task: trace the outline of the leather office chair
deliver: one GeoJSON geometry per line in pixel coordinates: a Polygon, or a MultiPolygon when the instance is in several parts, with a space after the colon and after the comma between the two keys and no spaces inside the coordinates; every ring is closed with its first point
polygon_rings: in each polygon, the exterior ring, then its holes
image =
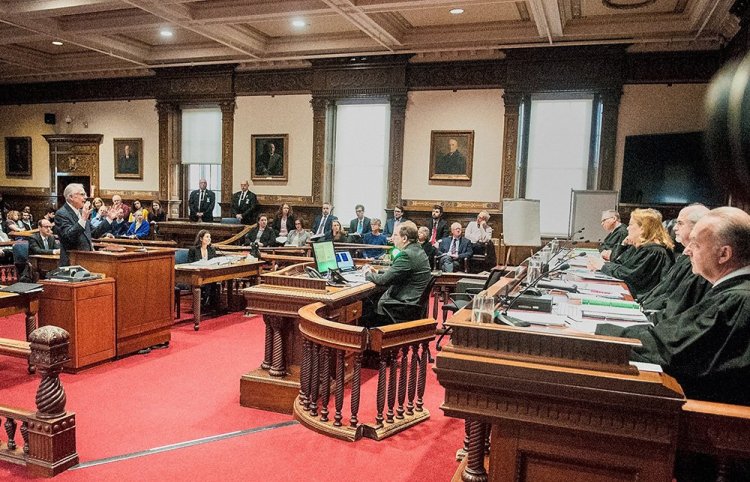
{"type": "Polygon", "coordinates": [[[29,243],[25,240],[19,240],[13,244],[12,249],[13,257],[18,279],[24,278],[25,281],[33,281],[33,269],[30,265],[29,258],[29,243]]]}
{"type": "Polygon", "coordinates": [[[474,296],[478,293],[487,289],[498,281],[505,273],[504,268],[493,268],[490,273],[482,289],[476,288],[468,288],[466,293],[453,293],[450,298],[449,302],[443,304],[442,311],[443,332],[439,337],[436,343],[436,350],[441,351],[440,345],[445,335],[450,333],[451,328],[446,325],[447,312],[455,313],[456,311],[469,305],[472,301],[474,296]]]}
{"type": "MultiPolygon", "coordinates": [[[[187,295],[192,295],[192,289],[190,285],[176,284],[174,290],[175,308],[176,318],[180,318],[181,314],[180,303],[181,297],[187,295]]],[[[175,252],[175,264],[183,264],[188,262],[188,249],[177,249],[175,252]]]]}
{"type": "Polygon", "coordinates": [[[429,298],[434,284],[438,277],[432,276],[422,293],[418,301],[412,304],[406,304],[402,302],[384,303],[383,310],[387,315],[392,323],[397,323],[416,320],[428,317],[429,298]]]}
{"type": "Polygon", "coordinates": [[[472,246],[474,253],[468,262],[469,266],[466,272],[473,273],[478,273],[482,271],[493,269],[497,264],[497,259],[494,242],[491,240],[486,242],[474,243],[472,246]]]}

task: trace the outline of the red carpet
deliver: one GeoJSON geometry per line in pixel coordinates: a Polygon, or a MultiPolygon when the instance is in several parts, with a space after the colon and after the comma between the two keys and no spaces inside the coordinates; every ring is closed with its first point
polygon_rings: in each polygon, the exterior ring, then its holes
{"type": "MultiPolygon", "coordinates": [[[[67,408],[77,414],[78,453],[83,463],[230,432],[266,426],[292,420],[291,416],[244,408],[239,405],[239,379],[242,374],[257,367],[262,357],[264,328],[260,317],[246,318],[237,313],[202,321],[200,332],[193,331],[191,321],[173,327],[171,348],[132,356],[96,367],[74,375],[63,374],[61,378],[67,394],[67,408]]],[[[446,418],[439,409],[444,394],[430,368],[424,405],[433,415],[429,421],[382,442],[365,440],[354,443],[340,442],[294,425],[146,456],[68,471],[56,478],[62,480],[181,480],[188,478],[203,480],[375,480],[404,481],[428,475],[438,480],[448,480],[455,471],[454,453],[463,441],[463,421],[446,418]]],[[[39,377],[26,375],[25,360],[0,356],[0,404],[32,409],[39,377]]],[[[23,337],[22,317],[0,318],[0,337],[23,337]]],[[[25,468],[0,464],[0,480],[27,479],[25,468]]],[[[377,380],[373,372],[365,371],[363,394],[374,394],[377,380]]],[[[374,400],[363,398],[362,420],[371,422],[374,400]]],[[[349,415],[347,399],[345,417],[349,415]]]]}

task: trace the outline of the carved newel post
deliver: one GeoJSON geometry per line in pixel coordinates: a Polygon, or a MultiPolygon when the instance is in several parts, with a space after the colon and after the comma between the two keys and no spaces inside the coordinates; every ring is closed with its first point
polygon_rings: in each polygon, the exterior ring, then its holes
{"type": "Polygon", "coordinates": [[[49,325],[36,329],[29,336],[31,354],[30,360],[42,377],[36,396],[37,411],[33,420],[29,420],[29,450],[28,465],[34,475],[47,477],[53,476],[78,463],[78,455],[76,451],[75,424],[75,414],[66,412],[65,408],[66,400],[65,393],[59,378],[64,363],[69,361],[68,350],[70,337],[68,332],[61,328],[49,325]]]}

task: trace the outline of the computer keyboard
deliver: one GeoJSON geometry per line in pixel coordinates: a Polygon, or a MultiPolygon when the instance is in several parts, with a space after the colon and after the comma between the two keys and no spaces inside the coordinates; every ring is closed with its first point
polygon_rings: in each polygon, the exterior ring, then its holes
{"type": "Polygon", "coordinates": [[[355,270],[357,271],[352,271],[341,274],[347,282],[354,283],[362,283],[366,282],[365,275],[361,270],[355,270]]]}

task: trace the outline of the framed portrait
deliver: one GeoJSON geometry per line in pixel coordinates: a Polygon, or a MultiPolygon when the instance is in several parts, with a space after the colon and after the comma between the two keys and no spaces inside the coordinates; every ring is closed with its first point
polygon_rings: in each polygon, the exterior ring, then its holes
{"type": "Polygon", "coordinates": [[[431,131],[429,181],[444,181],[448,183],[464,184],[472,180],[473,155],[474,131],[431,131]]]}
{"type": "Polygon", "coordinates": [[[267,135],[251,135],[251,178],[254,182],[261,181],[288,181],[288,148],[289,134],[269,134],[267,135]]]}
{"type": "Polygon", "coordinates": [[[116,138],[114,141],[114,175],[115,179],[143,179],[143,142],[142,138],[116,138]]]}
{"type": "Polygon", "coordinates": [[[32,174],[32,150],[31,137],[5,137],[5,172],[6,176],[19,177],[30,177],[32,174]]]}

